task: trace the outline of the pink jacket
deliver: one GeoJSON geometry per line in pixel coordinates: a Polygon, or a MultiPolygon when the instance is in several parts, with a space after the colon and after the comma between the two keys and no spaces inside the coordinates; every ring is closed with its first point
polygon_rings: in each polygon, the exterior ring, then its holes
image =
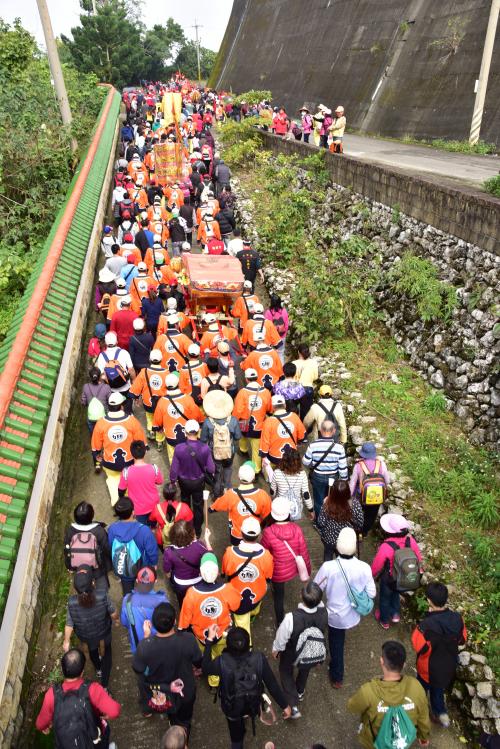
{"type": "Polygon", "coordinates": [[[297,566],[294,557],[284,543],[285,540],[293,550],[296,555],[300,555],[304,558],[309,574],[311,573],[311,564],[309,554],[304,536],[302,530],[296,523],[291,521],[284,523],[275,523],[265,529],[262,535],[261,542],[262,546],[270,551],[272,555],[274,563],[274,568],[272,580],[275,582],[285,582],[290,580],[297,576],[297,566]]]}
{"type": "MultiPolygon", "coordinates": [[[[389,541],[396,543],[400,548],[404,546],[406,541],[406,537],[389,537],[380,545],[371,566],[372,574],[375,579],[382,571],[387,560],[389,561],[390,567],[390,572],[392,572],[395,550],[386,542],[389,541]]],[[[410,544],[411,548],[415,553],[420,563],[422,560],[422,555],[418,545],[414,538],[410,535],[410,544]]]]}

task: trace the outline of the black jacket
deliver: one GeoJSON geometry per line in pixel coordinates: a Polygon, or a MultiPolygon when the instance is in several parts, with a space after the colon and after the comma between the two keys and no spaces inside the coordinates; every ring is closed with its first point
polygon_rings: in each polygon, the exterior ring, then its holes
{"type": "Polygon", "coordinates": [[[226,209],[219,211],[215,217],[215,219],[219,224],[220,230],[222,235],[230,234],[236,227],[233,211],[227,208],[226,209]]]}

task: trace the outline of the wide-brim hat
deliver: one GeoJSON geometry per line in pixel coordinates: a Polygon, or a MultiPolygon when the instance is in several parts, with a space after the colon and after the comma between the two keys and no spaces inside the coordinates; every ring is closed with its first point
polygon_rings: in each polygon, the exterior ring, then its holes
{"type": "Polygon", "coordinates": [[[374,443],[370,442],[365,442],[358,450],[359,455],[364,459],[375,459],[377,454],[376,447],[374,443]]]}
{"type": "Polygon", "coordinates": [[[302,112],[300,111],[305,111],[309,113],[310,111],[307,106],[304,105],[297,111],[302,112]]]}
{"type": "Polygon", "coordinates": [[[221,419],[226,418],[232,413],[234,405],[233,400],[229,394],[223,391],[218,390],[208,391],[203,400],[203,408],[208,417],[215,419],[221,419]]]}
{"type": "Polygon", "coordinates": [[[409,529],[409,521],[402,515],[394,513],[385,513],[380,519],[380,527],[387,533],[395,533],[397,534],[409,529]]]}

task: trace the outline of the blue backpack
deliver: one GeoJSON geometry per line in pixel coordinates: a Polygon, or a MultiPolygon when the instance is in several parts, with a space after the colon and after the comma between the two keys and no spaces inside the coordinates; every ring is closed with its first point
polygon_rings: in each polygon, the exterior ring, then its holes
{"type": "Polygon", "coordinates": [[[128,541],[125,541],[115,538],[112,543],[111,554],[114,572],[120,577],[131,579],[135,579],[139,570],[142,566],[141,561],[141,553],[134,539],[133,538],[128,541]]]}

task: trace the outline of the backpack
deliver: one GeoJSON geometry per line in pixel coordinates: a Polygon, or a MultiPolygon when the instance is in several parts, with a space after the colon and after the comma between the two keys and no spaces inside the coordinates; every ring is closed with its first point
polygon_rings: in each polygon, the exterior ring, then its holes
{"type": "Polygon", "coordinates": [[[100,735],[100,731],[97,720],[90,701],[89,692],[89,682],[84,681],[77,690],[72,689],[64,691],[61,684],[53,685],[54,703],[53,727],[56,749],[66,749],[70,747],[77,749],[92,749],[100,735]]]}
{"type": "Polygon", "coordinates": [[[220,657],[221,677],[219,691],[222,710],[228,718],[237,719],[247,715],[253,719],[260,714],[263,688],[262,679],[263,667],[262,654],[251,652],[239,658],[234,658],[224,651],[220,657]]]}
{"type": "Polygon", "coordinates": [[[388,545],[395,551],[394,556],[392,573],[392,577],[395,583],[396,591],[401,592],[412,591],[417,590],[420,586],[420,579],[419,562],[416,554],[411,547],[411,543],[410,536],[406,536],[405,546],[400,548],[395,542],[387,541],[388,545]]]}
{"type": "Polygon", "coordinates": [[[161,530],[162,545],[165,548],[171,544],[170,539],[170,532],[172,528],[178,517],[181,506],[180,502],[175,510],[175,514],[173,520],[169,521],[166,514],[161,506],[161,503],[157,503],[157,509],[159,514],[164,522],[164,524],[161,530]]]}
{"type": "Polygon", "coordinates": [[[363,473],[361,484],[361,498],[362,504],[369,506],[381,505],[385,501],[387,490],[386,482],[384,477],[380,472],[380,460],[376,459],[375,466],[373,472],[370,471],[364,461],[360,461],[360,466],[363,473]]]}
{"type": "Polygon", "coordinates": [[[297,521],[301,519],[302,515],[302,505],[300,501],[297,497],[292,487],[291,487],[285,474],[282,472],[284,477],[287,484],[287,490],[285,495],[289,501],[290,509],[290,517],[292,521],[297,521]]]}
{"type": "Polygon", "coordinates": [[[337,405],[338,401],[334,401],[331,410],[328,410],[325,405],[320,402],[316,403],[323,411],[325,413],[326,419],[330,420],[334,425],[334,429],[333,438],[336,443],[340,442],[340,427],[336,418],[334,414],[335,409],[337,405]]]}
{"type": "Polygon", "coordinates": [[[411,746],[417,737],[416,728],[402,705],[388,707],[385,714],[377,736],[374,740],[374,746],[377,749],[406,749],[411,746]]]}
{"type": "Polygon", "coordinates": [[[214,383],[210,378],[206,378],[210,384],[209,385],[207,391],[207,393],[213,391],[223,391],[225,392],[223,387],[220,384],[223,376],[222,373],[214,383]]]}
{"type": "Polygon", "coordinates": [[[108,312],[111,299],[111,294],[107,292],[102,295],[101,300],[99,306],[100,311],[104,314],[107,315],[107,311],[108,312]]]}
{"type": "Polygon", "coordinates": [[[113,568],[116,575],[124,578],[135,579],[142,563],[141,557],[141,553],[133,537],[130,541],[125,541],[115,538],[112,543],[111,553],[113,568]]]}
{"type": "Polygon", "coordinates": [[[105,416],[105,409],[103,404],[98,398],[94,396],[90,401],[88,405],[87,412],[87,417],[88,421],[92,422],[96,422],[105,416]]]}
{"type": "Polygon", "coordinates": [[[276,329],[280,336],[281,337],[285,335],[286,329],[284,319],[281,315],[277,317],[272,317],[272,321],[276,329]]]}
{"type": "Polygon", "coordinates": [[[229,426],[230,416],[222,425],[211,419],[209,420],[213,426],[213,458],[216,460],[230,460],[232,457],[232,444],[231,435],[229,430],[229,426]]]}
{"type": "Polygon", "coordinates": [[[106,363],[104,370],[104,374],[110,388],[115,389],[120,388],[128,382],[129,378],[129,374],[123,365],[119,362],[118,357],[121,351],[122,350],[118,348],[115,353],[114,357],[110,360],[105,351],[101,353],[106,363]]]}
{"type": "Polygon", "coordinates": [[[76,569],[82,565],[88,565],[95,569],[99,567],[100,557],[100,553],[96,536],[91,532],[87,532],[80,531],[73,535],[67,547],[67,551],[71,568],[76,569]]]}
{"type": "MultiPolygon", "coordinates": [[[[316,626],[308,626],[299,635],[296,643],[293,666],[303,667],[320,664],[324,662],[327,654],[325,638],[321,630],[316,626]]],[[[296,611],[291,615],[295,618],[296,611]]]]}

